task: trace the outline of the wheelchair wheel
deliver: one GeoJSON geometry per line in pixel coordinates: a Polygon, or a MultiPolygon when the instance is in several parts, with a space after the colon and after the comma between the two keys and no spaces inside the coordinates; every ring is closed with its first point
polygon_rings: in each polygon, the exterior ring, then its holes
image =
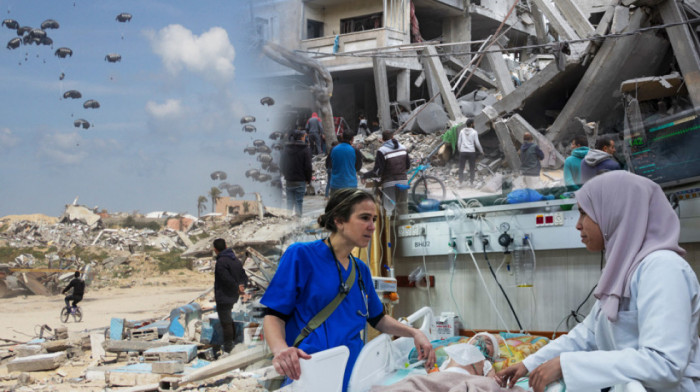
{"type": "Polygon", "coordinates": [[[441,201],[445,200],[446,196],[446,189],[444,184],[441,180],[434,176],[426,175],[417,180],[413,186],[411,192],[411,196],[413,201],[416,205],[420,205],[423,200],[430,199],[441,201]]]}
{"type": "Polygon", "coordinates": [[[69,309],[67,307],[63,307],[62,312],[61,310],[60,316],[61,322],[66,323],[68,320],[70,313],[69,309]]]}

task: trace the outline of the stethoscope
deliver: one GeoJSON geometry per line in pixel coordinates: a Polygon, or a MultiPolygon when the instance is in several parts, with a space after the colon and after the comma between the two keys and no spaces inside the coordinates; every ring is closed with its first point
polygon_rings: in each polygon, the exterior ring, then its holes
{"type": "MultiPolygon", "coordinates": [[[[368,298],[366,294],[364,282],[362,277],[362,273],[360,269],[354,256],[349,255],[349,260],[353,263],[359,279],[358,282],[362,298],[364,303],[365,309],[364,313],[359,310],[356,311],[358,315],[365,318],[369,318],[368,307],[368,298]]],[[[334,259],[337,269],[340,283],[339,288],[339,292],[347,295],[352,287],[347,287],[347,286],[342,277],[341,265],[335,254],[334,249],[331,242],[330,237],[327,237],[328,244],[334,259]]]]}

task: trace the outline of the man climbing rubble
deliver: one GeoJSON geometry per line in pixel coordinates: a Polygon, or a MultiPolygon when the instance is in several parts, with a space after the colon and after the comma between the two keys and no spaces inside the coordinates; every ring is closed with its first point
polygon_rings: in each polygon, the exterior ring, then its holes
{"type": "Polygon", "coordinates": [[[85,283],[80,277],[80,272],[76,271],[73,278],[62,292],[64,294],[72,288],[73,290],[72,294],[65,297],[66,308],[70,308],[71,310],[76,307],[78,303],[82,300],[84,295],[85,283]],[[72,309],[70,303],[72,300],[72,309]]]}
{"type": "Polygon", "coordinates": [[[236,256],[232,249],[226,247],[225,239],[219,238],[213,241],[213,246],[216,257],[214,291],[215,297],[216,309],[223,334],[223,352],[227,354],[231,352],[236,336],[232,316],[232,310],[233,306],[238,300],[240,294],[243,294],[248,280],[241,262],[236,256]]]}

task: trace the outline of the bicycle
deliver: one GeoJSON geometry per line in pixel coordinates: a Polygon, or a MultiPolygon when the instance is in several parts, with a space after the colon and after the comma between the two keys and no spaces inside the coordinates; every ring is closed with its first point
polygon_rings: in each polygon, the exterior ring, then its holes
{"type": "Polygon", "coordinates": [[[73,316],[74,322],[81,322],[83,317],[82,312],[80,307],[76,305],[71,307],[70,306],[66,306],[62,308],[60,315],[61,322],[66,323],[71,315],[73,316]]]}
{"type": "Polygon", "coordinates": [[[432,199],[441,201],[446,199],[446,187],[442,180],[434,176],[424,173],[431,167],[429,159],[425,158],[414,168],[409,170],[407,174],[412,174],[408,181],[408,185],[397,185],[398,188],[405,190],[411,189],[411,199],[416,205],[420,205],[421,202],[428,199],[432,199]]]}

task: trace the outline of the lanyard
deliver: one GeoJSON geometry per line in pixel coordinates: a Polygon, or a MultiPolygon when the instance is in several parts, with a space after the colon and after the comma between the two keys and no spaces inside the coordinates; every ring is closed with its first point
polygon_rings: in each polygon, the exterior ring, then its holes
{"type": "MultiPolygon", "coordinates": [[[[367,318],[369,317],[368,306],[368,299],[365,291],[365,287],[361,271],[358,266],[356,260],[353,255],[348,255],[350,262],[353,263],[355,268],[358,272],[359,277],[358,282],[361,293],[362,298],[365,306],[365,312],[363,313],[358,309],[357,314],[363,317],[367,318]]],[[[351,287],[347,287],[345,283],[342,278],[342,274],[341,267],[339,260],[338,260],[331,242],[330,237],[327,237],[328,244],[335,262],[337,268],[340,284],[339,288],[339,292],[346,294],[350,291],[351,287]]]]}

